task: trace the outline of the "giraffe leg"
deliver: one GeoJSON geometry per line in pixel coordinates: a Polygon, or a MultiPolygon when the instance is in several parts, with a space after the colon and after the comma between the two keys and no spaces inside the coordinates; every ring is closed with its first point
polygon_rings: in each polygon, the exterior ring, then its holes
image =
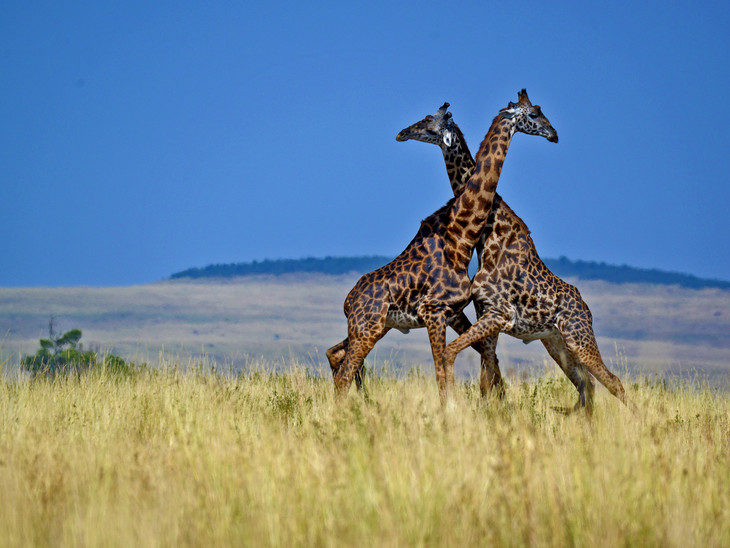
{"type": "Polygon", "coordinates": [[[330,365],[333,377],[335,377],[344,359],[345,359],[348,347],[348,338],[346,338],[341,341],[327,350],[326,355],[330,365]]]}
{"type": "Polygon", "coordinates": [[[446,371],[443,366],[443,354],[445,347],[445,341],[446,321],[444,316],[433,315],[427,323],[427,328],[434,362],[436,378],[442,403],[446,401],[449,387],[454,385],[453,372],[450,379],[446,371]]]}
{"type": "MultiPolygon", "coordinates": [[[[377,302],[369,301],[366,308],[360,307],[351,309],[348,318],[348,326],[347,349],[344,360],[344,366],[339,367],[334,380],[336,391],[339,396],[345,395],[351,384],[353,379],[357,377],[363,366],[364,360],[377,341],[381,339],[388,330],[385,325],[387,306],[386,302],[377,302]]],[[[360,384],[362,379],[360,375],[360,384]]]]}
{"type": "Polygon", "coordinates": [[[470,346],[488,337],[493,338],[495,342],[499,332],[503,330],[505,323],[504,319],[496,313],[488,311],[475,322],[472,327],[449,344],[444,351],[443,357],[444,369],[447,371],[453,372],[454,363],[456,355],[468,346],[470,346]]]}
{"type": "MultiPolygon", "coordinates": [[[[363,363],[360,367],[356,372],[354,376],[354,380],[358,391],[362,392],[367,401],[369,399],[369,395],[366,387],[364,383],[364,377],[366,372],[366,368],[363,361],[363,363]]],[[[379,335],[378,340],[380,340],[391,329],[388,327],[386,327],[382,334],[379,335]]]]}
{"type": "Polygon", "coordinates": [[[563,337],[566,347],[587,370],[616,397],[633,411],[636,411],[636,407],[626,396],[624,388],[619,378],[607,369],[603,361],[598,348],[590,322],[575,318],[570,320],[560,319],[557,323],[563,337]]]}
{"type": "Polygon", "coordinates": [[[481,394],[484,398],[491,393],[496,394],[500,399],[504,399],[506,394],[504,382],[498,364],[498,359],[496,353],[496,349],[498,334],[491,336],[486,336],[481,342],[485,345],[488,350],[481,355],[480,380],[480,386],[481,394]]]}
{"type": "MultiPolygon", "coordinates": [[[[334,379],[346,356],[348,349],[348,338],[345,338],[344,340],[327,350],[326,354],[331,367],[333,377],[334,379]]],[[[354,380],[358,391],[365,393],[366,389],[364,383],[365,368],[364,363],[357,371],[354,376],[354,380]]],[[[390,328],[386,328],[386,332],[389,331],[390,328]]]]}
{"type": "Polygon", "coordinates": [[[344,366],[340,368],[336,375],[334,380],[336,393],[338,397],[344,396],[352,383],[353,378],[363,365],[365,358],[374,345],[377,340],[372,337],[359,337],[351,338],[347,354],[344,362],[344,366]]]}
{"type": "Polygon", "coordinates": [[[560,335],[554,335],[541,340],[548,353],[578,390],[579,396],[578,401],[572,409],[560,408],[556,408],[557,411],[568,413],[581,408],[585,408],[588,414],[592,414],[594,388],[594,384],[591,377],[578,359],[569,351],[560,335]]]}
{"type": "MultiPolygon", "coordinates": [[[[497,337],[487,337],[471,346],[481,355],[480,383],[481,395],[485,396],[494,390],[497,395],[501,398],[505,397],[505,392],[503,380],[499,369],[496,351],[497,337]]],[[[451,325],[460,336],[472,326],[465,314],[462,312],[452,321],[451,325]]],[[[475,306],[479,316],[479,307],[475,306]]]]}
{"type": "MultiPolygon", "coordinates": [[[[486,346],[486,350],[482,355],[480,367],[480,388],[482,396],[486,396],[490,392],[495,389],[497,396],[502,400],[505,396],[505,388],[499,367],[496,349],[498,338],[498,334],[485,337],[481,342],[486,346]]],[[[475,308],[478,318],[482,317],[488,309],[481,301],[474,301],[475,308]]]]}

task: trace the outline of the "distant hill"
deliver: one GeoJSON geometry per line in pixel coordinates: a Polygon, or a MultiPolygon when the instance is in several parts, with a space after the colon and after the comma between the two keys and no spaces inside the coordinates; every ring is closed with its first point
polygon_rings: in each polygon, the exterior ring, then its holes
{"type": "Polygon", "coordinates": [[[711,288],[730,289],[730,281],[701,278],[693,275],[654,269],[644,269],[623,265],[619,266],[607,264],[603,262],[579,261],[572,261],[563,256],[558,259],[544,259],[545,264],[556,274],[562,277],[575,277],[587,280],[602,280],[614,283],[641,283],[667,285],[678,285],[682,287],[698,289],[703,288],[711,288]]]}
{"type": "MultiPolygon", "coordinates": [[[[363,273],[373,270],[389,262],[392,258],[383,256],[362,256],[358,257],[335,257],[267,260],[244,263],[214,264],[201,268],[192,268],[172,274],[171,279],[188,278],[225,278],[256,275],[278,275],[292,273],[316,273],[336,275],[352,272],[363,273]]],[[[563,257],[556,259],[544,259],[545,264],[557,275],[563,277],[574,277],[587,280],[602,280],[614,283],[640,283],[670,285],[677,285],[688,288],[711,288],[730,289],[730,282],[721,280],[705,279],[692,275],[653,269],[644,269],[623,265],[619,266],[589,261],[573,261],[563,257]]]]}
{"type": "Polygon", "coordinates": [[[392,259],[384,256],[363,256],[359,257],[337,257],[266,260],[247,263],[236,263],[211,265],[201,268],[192,268],[173,274],[170,278],[204,278],[208,277],[221,278],[267,274],[274,275],[293,273],[320,273],[334,275],[345,274],[351,272],[365,273],[384,265],[392,259]]]}

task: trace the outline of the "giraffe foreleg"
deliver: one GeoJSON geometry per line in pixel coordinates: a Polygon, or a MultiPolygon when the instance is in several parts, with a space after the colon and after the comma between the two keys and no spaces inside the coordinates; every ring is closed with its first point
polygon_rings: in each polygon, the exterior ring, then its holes
{"type": "Polygon", "coordinates": [[[443,353],[445,348],[445,344],[446,327],[448,323],[446,311],[443,306],[436,302],[423,302],[419,308],[418,315],[427,328],[432,355],[434,361],[435,373],[440,397],[443,404],[446,401],[449,384],[453,385],[453,377],[450,383],[447,373],[443,365],[443,353]]]}
{"type": "MultiPolygon", "coordinates": [[[[444,366],[445,370],[450,371],[453,375],[454,362],[457,354],[467,347],[483,341],[488,338],[493,338],[496,345],[496,338],[499,332],[503,330],[506,322],[498,313],[488,312],[478,319],[468,330],[446,346],[443,356],[444,366]]],[[[482,370],[484,384],[487,385],[493,380],[489,376],[494,374],[494,370],[490,364],[482,370]]]]}
{"type": "Polygon", "coordinates": [[[480,342],[488,349],[481,354],[480,373],[480,390],[483,398],[491,394],[496,394],[500,399],[504,398],[506,394],[505,385],[499,368],[496,350],[498,335],[487,336],[480,342]]]}
{"type": "MultiPolygon", "coordinates": [[[[491,393],[496,393],[501,400],[505,397],[505,386],[498,363],[496,349],[498,338],[498,334],[486,337],[479,343],[486,349],[481,353],[480,374],[480,387],[481,395],[484,397],[491,393]]],[[[483,316],[488,308],[485,304],[475,299],[474,304],[476,313],[478,318],[483,316]]]]}
{"type": "MultiPolygon", "coordinates": [[[[471,346],[480,354],[481,361],[480,366],[480,388],[482,396],[485,396],[493,391],[502,399],[505,394],[504,383],[499,369],[496,351],[497,337],[487,337],[471,346]]],[[[471,323],[462,311],[452,320],[451,325],[459,336],[464,333],[471,327],[471,323]]]]}
{"type": "Polygon", "coordinates": [[[427,328],[434,364],[437,383],[439,389],[439,393],[442,403],[446,400],[450,386],[454,385],[453,376],[450,380],[443,363],[443,354],[445,347],[446,318],[442,315],[438,316],[433,315],[427,323],[427,328]]]}

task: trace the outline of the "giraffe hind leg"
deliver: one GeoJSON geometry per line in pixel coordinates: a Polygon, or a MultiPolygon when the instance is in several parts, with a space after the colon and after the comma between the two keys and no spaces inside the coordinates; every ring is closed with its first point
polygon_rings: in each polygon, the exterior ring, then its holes
{"type": "Polygon", "coordinates": [[[359,379],[359,388],[362,387],[362,370],[365,358],[374,346],[389,330],[385,325],[387,309],[387,304],[382,301],[378,302],[369,300],[366,307],[352,307],[348,316],[348,326],[347,349],[344,360],[344,365],[339,368],[334,379],[337,395],[344,395],[354,379],[359,379]]]}
{"type": "MultiPolygon", "coordinates": [[[[346,356],[348,349],[348,338],[345,339],[325,352],[330,365],[333,377],[335,378],[346,356]]],[[[364,391],[363,376],[365,372],[365,367],[364,365],[354,374],[354,379],[358,391],[364,391]]]]}
{"type": "Polygon", "coordinates": [[[368,339],[356,338],[351,338],[350,342],[348,346],[348,351],[344,361],[344,366],[340,368],[335,376],[334,381],[336,392],[338,396],[343,396],[349,388],[356,373],[362,365],[366,356],[374,344],[369,344],[368,339]]]}
{"type": "Polygon", "coordinates": [[[346,338],[341,341],[327,350],[326,355],[331,368],[333,379],[339,370],[342,363],[345,359],[348,347],[348,338],[346,338]]]}
{"type": "Polygon", "coordinates": [[[594,377],[609,390],[609,392],[635,412],[637,407],[626,397],[625,390],[619,378],[606,367],[601,357],[592,328],[588,322],[583,322],[578,328],[570,328],[564,324],[559,326],[567,348],[594,377]]]}
{"type": "Polygon", "coordinates": [[[554,408],[554,410],[565,414],[569,414],[580,409],[585,409],[588,414],[592,413],[593,406],[594,384],[592,378],[585,368],[572,352],[569,351],[560,335],[558,334],[541,340],[548,353],[578,390],[578,400],[573,408],[554,408]]]}

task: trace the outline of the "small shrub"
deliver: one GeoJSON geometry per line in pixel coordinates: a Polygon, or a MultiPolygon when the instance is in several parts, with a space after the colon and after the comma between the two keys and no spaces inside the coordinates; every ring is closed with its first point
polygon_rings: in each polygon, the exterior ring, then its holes
{"type": "Polygon", "coordinates": [[[81,343],[82,331],[78,329],[72,329],[59,336],[55,334],[52,317],[49,322],[49,338],[39,340],[40,347],[34,355],[28,355],[22,358],[21,367],[33,376],[54,376],[62,374],[74,374],[78,375],[92,371],[104,371],[119,375],[127,375],[138,368],[135,364],[129,364],[121,357],[111,354],[104,356],[100,359],[96,352],[89,350],[84,351],[81,343]]]}

